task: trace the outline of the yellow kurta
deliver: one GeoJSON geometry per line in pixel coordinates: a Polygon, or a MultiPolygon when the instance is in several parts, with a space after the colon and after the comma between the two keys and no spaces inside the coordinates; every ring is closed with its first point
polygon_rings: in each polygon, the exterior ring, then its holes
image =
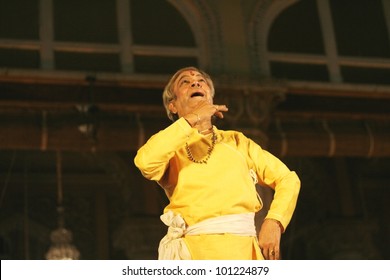
{"type": "MultiPolygon", "coordinates": [[[[215,147],[207,164],[197,164],[189,160],[185,148],[187,142],[195,158],[202,159],[206,154],[211,141],[211,134],[204,136],[190,126],[184,118],[181,118],[168,127],[151,137],[144,146],[140,148],[134,160],[135,164],[146,178],[157,181],[166,191],[170,202],[163,212],[172,211],[181,215],[189,226],[206,219],[222,215],[235,214],[259,211],[262,206],[257,197],[256,190],[249,170],[254,169],[259,183],[269,186],[275,190],[274,200],[266,217],[278,220],[286,228],[294,211],[300,186],[299,180],[296,174],[288,169],[282,162],[238,131],[225,131],[214,128],[217,138],[215,147]]],[[[193,259],[263,259],[255,237],[246,237],[229,234],[213,234],[209,235],[185,236],[184,238],[193,259]]]]}

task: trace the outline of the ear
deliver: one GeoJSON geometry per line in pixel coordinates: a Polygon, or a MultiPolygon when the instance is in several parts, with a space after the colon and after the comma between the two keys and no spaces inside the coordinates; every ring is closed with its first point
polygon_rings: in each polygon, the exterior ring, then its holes
{"type": "Polygon", "coordinates": [[[173,113],[173,114],[177,114],[177,110],[175,105],[171,102],[170,102],[168,106],[169,111],[173,113]]]}

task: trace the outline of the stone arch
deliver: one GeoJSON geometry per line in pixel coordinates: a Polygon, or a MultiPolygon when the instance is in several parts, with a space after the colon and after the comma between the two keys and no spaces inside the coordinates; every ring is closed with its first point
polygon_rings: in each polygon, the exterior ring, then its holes
{"type": "Polygon", "coordinates": [[[301,0],[282,0],[278,1],[268,0],[260,0],[255,5],[252,15],[249,16],[248,25],[248,43],[250,51],[251,60],[251,69],[256,75],[265,78],[270,78],[270,69],[267,57],[268,34],[274,20],[287,8],[301,0]]]}
{"type": "Polygon", "coordinates": [[[182,14],[190,26],[194,35],[199,52],[198,54],[199,66],[202,69],[213,74],[220,72],[223,67],[223,61],[222,42],[220,29],[220,25],[215,12],[207,1],[203,0],[184,1],[178,0],[166,0],[170,3],[182,14]]]}

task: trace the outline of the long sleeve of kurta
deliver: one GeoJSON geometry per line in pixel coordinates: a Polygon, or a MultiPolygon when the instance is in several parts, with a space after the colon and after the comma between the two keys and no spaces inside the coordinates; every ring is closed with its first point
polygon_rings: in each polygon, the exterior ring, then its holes
{"type": "Polygon", "coordinates": [[[260,183],[262,185],[268,186],[275,190],[274,197],[267,215],[266,218],[274,219],[279,221],[285,229],[289,223],[295,209],[300,189],[300,181],[297,175],[294,171],[289,170],[285,164],[277,158],[268,152],[260,148],[256,143],[249,139],[247,139],[249,155],[254,164],[254,167],[260,183]]]}
{"type": "Polygon", "coordinates": [[[197,130],[190,127],[183,117],[165,129],[154,135],[139,149],[134,160],[135,164],[140,170],[144,177],[150,180],[159,181],[161,180],[168,166],[170,160],[175,154],[175,152],[182,148],[190,137],[197,137],[197,130]]]}

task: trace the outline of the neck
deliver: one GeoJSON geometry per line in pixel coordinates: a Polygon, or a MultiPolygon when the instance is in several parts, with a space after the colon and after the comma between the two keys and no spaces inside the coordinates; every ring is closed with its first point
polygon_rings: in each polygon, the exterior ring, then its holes
{"type": "Polygon", "coordinates": [[[208,134],[212,131],[213,127],[212,123],[210,122],[212,121],[204,121],[206,122],[202,122],[197,125],[196,128],[200,134],[208,134]]]}
{"type": "Polygon", "coordinates": [[[211,126],[203,130],[199,130],[197,131],[201,134],[205,134],[203,135],[211,133],[213,129],[213,128],[212,124],[211,126]]]}

